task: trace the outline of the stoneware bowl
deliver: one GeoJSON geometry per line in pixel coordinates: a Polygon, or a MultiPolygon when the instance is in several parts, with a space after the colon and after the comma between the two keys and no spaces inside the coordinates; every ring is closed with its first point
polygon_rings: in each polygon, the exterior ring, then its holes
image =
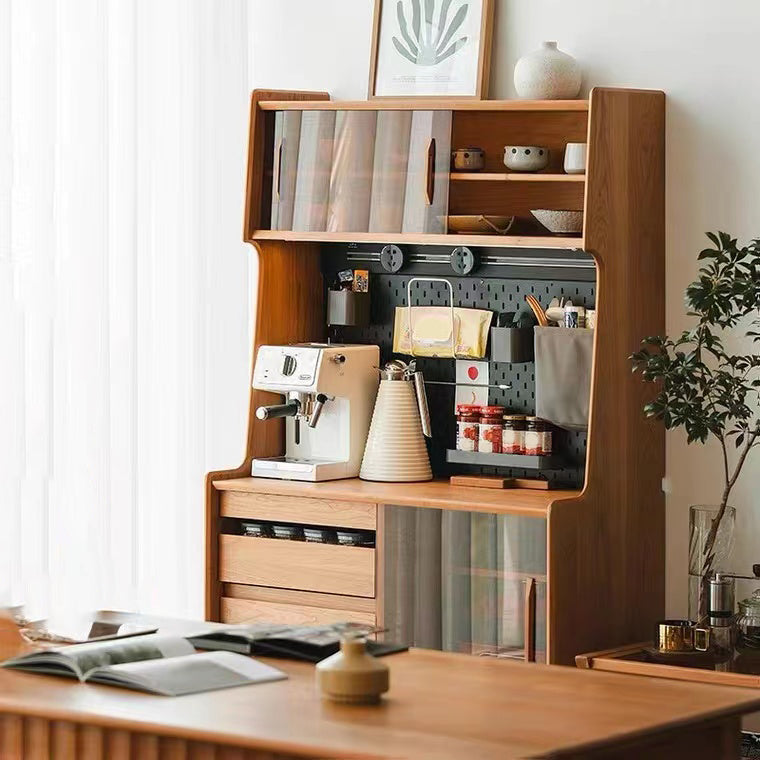
{"type": "Polygon", "coordinates": [[[545,227],[551,232],[557,234],[581,234],[583,223],[583,212],[571,210],[553,210],[539,209],[537,210],[531,210],[532,215],[545,227]]]}
{"type": "Polygon", "coordinates": [[[453,162],[453,166],[456,171],[479,171],[483,169],[485,165],[485,153],[481,148],[475,147],[459,148],[452,153],[453,162]]]}
{"type": "Polygon", "coordinates": [[[504,151],[504,163],[506,167],[512,171],[521,172],[536,172],[545,169],[548,165],[550,157],[550,153],[549,149],[543,146],[505,146],[504,151]]]}

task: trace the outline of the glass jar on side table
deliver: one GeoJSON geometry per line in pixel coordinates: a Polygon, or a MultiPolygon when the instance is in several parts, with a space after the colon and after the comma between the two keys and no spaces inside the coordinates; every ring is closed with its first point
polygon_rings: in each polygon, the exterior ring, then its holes
{"type": "Polygon", "coordinates": [[[747,651],[756,653],[760,658],[760,589],[757,589],[751,596],[738,602],[739,613],[736,619],[737,639],[736,645],[739,651],[747,651]]]}

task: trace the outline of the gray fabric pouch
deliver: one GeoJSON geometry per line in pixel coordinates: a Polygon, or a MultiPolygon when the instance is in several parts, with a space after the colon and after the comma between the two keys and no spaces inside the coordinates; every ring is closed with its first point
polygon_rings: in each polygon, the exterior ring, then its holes
{"type": "Polygon", "coordinates": [[[535,386],[536,416],[549,421],[561,428],[578,431],[587,429],[588,425],[593,351],[594,330],[554,327],[534,327],[535,356],[535,386]]]}

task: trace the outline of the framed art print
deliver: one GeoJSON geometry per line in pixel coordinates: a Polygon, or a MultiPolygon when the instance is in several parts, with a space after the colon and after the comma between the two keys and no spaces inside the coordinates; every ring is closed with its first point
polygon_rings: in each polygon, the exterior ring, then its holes
{"type": "Polygon", "coordinates": [[[493,11],[492,0],[376,0],[370,70],[369,98],[395,97],[470,98],[484,99],[487,95],[491,48],[493,11]]]}

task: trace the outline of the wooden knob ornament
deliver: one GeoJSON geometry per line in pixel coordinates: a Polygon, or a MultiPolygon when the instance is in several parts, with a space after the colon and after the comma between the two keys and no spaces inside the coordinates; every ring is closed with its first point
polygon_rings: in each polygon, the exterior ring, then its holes
{"type": "Polygon", "coordinates": [[[332,701],[349,704],[377,704],[380,700],[381,695],[389,690],[389,667],[367,652],[365,638],[344,636],[341,641],[340,651],[318,663],[316,667],[317,684],[324,697],[332,701]]]}

